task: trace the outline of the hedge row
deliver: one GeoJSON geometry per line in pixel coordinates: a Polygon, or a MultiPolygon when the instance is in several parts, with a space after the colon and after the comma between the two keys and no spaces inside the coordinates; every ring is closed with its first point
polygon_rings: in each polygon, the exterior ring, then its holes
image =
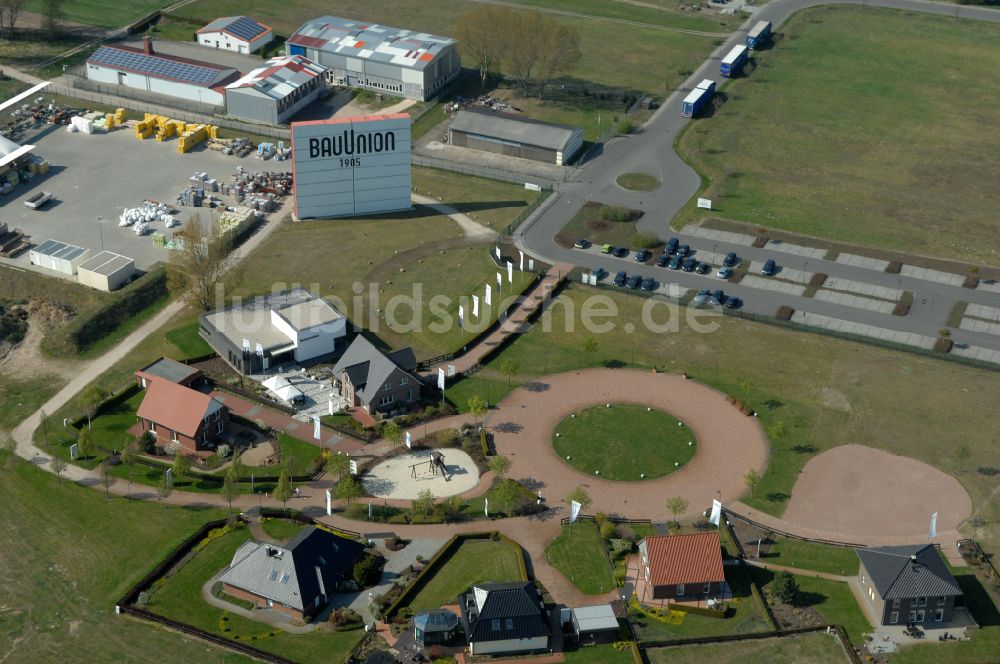
{"type": "Polygon", "coordinates": [[[42,350],[52,356],[76,355],[87,350],[127,321],[140,313],[154,302],[166,296],[168,292],[165,266],[159,265],[132,283],[102,299],[100,304],[92,309],[84,311],[66,325],[50,332],[42,342],[42,350]]]}

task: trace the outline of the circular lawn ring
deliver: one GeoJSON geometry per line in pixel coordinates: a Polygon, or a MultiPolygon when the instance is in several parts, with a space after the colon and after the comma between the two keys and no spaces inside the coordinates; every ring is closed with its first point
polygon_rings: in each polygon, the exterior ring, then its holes
{"type": "Polygon", "coordinates": [[[617,184],[626,190],[642,192],[647,192],[655,190],[659,188],[661,183],[657,178],[651,175],[643,173],[624,173],[616,179],[617,184]]]}
{"type": "Polygon", "coordinates": [[[592,407],[563,420],[556,428],[552,441],[557,454],[571,466],[589,475],[611,480],[632,481],[649,480],[667,475],[681,468],[694,456],[696,449],[693,433],[676,418],[662,411],[634,404],[613,404],[592,407]]]}

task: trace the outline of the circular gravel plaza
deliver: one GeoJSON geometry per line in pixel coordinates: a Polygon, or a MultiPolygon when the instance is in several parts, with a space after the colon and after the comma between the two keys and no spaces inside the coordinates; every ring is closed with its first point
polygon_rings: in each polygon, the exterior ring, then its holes
{"type": "Polygon", "coordinates": [[[422,490],[428,489],[438,498],[462,494],[476,487],[480,477],[478,469],[472,458],[462,450],[450,449],[438,450],[444,457],[443,461],[446,473],[442,474],[440,468],[431,463],[431,452],[418,452],[393,457],[374,466],[360,479],[367,494],[380,498],[410,500],[416,499],[422,490]]]}
{"type": "Polygon", "coordinates": [[[636,404],[609,403],[591,407],[570,415],[557,426],[553,436],[553,445],[558,455],[570,465],[583,472],[610,480],[633,481],[649,480],[667,475],[684,466],[694,456],[696,449],[694,433],[678,419],[660,410],[636,404]]]}

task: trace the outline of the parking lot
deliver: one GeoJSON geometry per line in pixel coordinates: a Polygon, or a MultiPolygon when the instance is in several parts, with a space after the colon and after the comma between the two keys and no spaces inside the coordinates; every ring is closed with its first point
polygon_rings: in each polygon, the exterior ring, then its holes
{"type": "MultiPolygon", "coordinates": [[[[170,234],[162,222],[151,223],[148,235],[138,237],[131,228],[117,226],[123,208],[136,206],[146,199],[175,204],[177,196],[195,172],[207,172],[210,177],[226,183],[239,164],[251,171],[285,169],[287,162],[273,163],[260,161],[251,156],[244,158],[228,156],[201,146],[184,155],[176,153],[177,139],[160,142],[136,139],[132,129],[127,127],[105,134],[90,135],[67,132],[64,126],[50,126],[24,143],[37,145],[35,153],[51,162],[49,173],[28,183],[19,183],[12,193],[0,199],[0,218],[11,228],[20,228],[30,237],[33,247],[51,238],[88,249],[94,254],[102,248],[134,259],[138,270],[167,259],[167,250],[153,245],[152,230],[170,234]],[[51,192],[54,198],[39,211],[24,206],[26,198],[39,191],[51,192]]],[[[14,259],[1,261],[21,267],[29,267],[28,251],[14,259]]],[[[200,208],[185,208],[179,216],[184,220],[200,208]]],[[[44,270],[46,274],[56,275],[54,271],[44,270]]]]}

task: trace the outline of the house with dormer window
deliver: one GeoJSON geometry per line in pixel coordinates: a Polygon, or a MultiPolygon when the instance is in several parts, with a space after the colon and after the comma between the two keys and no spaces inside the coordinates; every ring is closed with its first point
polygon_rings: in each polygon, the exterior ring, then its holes
{"type": "Polygon", "coordinates": [[[503,583],[486,583],[473,586],[470,592],[460,598],[461,615],[471,655],[542,651],[548,647],[549,629],[543,605],[532,582],[507,582],[503,583]]]}
{"type": "Polygon", "coordinates": [[[933,544],[914,545],[856,549],[861,564],[858,579],[862,591],[881,625],[951,622],[956,602],[963,594],[960,587],[933,544]]]}
{"type": "Polygon", "coordinates": [[[352,407],[361,407],[370,414],[390,412],[419,400],[422,382],[416,372],[416,360],[412,349],[408,348],[384,354],[373,343],[360,334],[354,340],[334,367],[334,375],[340,384],[340,393],[352,407]]]}

